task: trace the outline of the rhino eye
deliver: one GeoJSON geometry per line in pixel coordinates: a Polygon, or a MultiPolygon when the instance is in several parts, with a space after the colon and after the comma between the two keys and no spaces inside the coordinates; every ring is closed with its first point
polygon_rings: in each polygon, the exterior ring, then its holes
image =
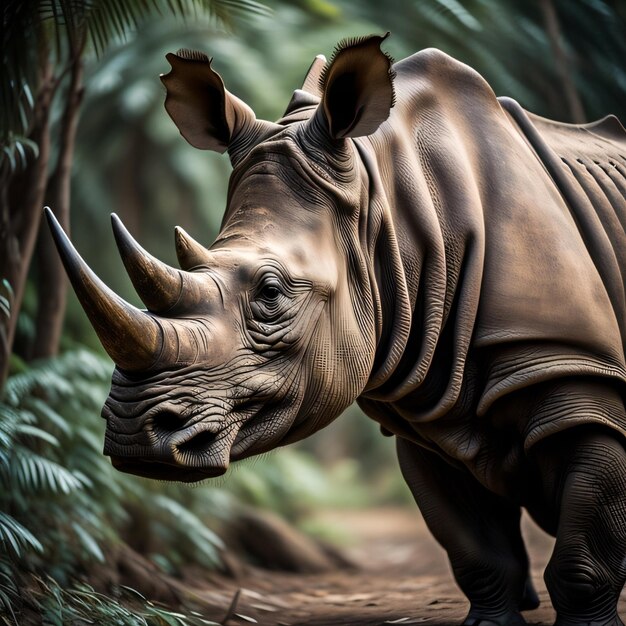
{"type": "Polygon", "coordinates": [[[284,306],[287,299],[283,288],[277,277],[272,276],[264,280],[257,288],[251,304],[251,308],[253,313],[256,318],[268,321],[277,317],[284,311],[284,306]]]}
{"type": "Polygon", "coordinates": [[[265,278],[257,288],[256,293],[256,299],[269,306],[275,305],[285,294],[279,279],[275,276],[272,275],[265,278]]]}
{"type": "Polygon", "coordinates": [[[277,286],[273,285],[267,285],[263,287],[263,288],[260,294],[261,298],[266,301],[272,302],[277,300],[281,294],[281,292],[277,286]]]}

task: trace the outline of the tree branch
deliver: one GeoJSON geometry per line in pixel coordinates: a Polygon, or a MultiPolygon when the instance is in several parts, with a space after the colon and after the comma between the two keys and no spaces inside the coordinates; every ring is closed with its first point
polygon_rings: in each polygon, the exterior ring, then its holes
{"type": "MultiPolygon", "coordinates": [[[[65,313],[67,292],[65,276],[62,265],[49,233],[45,227],[40,232],[37,250],[37,257],[39,276],[37,284],[38,303],[35,324],[36,329],[32,357],[36,358],[53,356],[58,352],[65,313]]],[[[83,45],[79,44],[74,50],[70,65],[70,80],[64,99],[64,110],[60,130],[58,159],[54,170],[47,181],[46,201],[65,230],[69,233],[70,211],[71,178],[75,141],[83,92],[83,63],[81,59],[83,45]]]]}

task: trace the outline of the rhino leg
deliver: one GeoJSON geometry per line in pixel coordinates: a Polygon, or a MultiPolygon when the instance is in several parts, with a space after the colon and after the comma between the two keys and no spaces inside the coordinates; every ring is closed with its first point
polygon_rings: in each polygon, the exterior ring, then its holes
{"type": "Polygon", "coordinates": [[[469,473],[451,466],[434,453],[398,437],[397,448],[401,469],[429,529],[448,554],[456,581],[472,604],[464,626],[522,625],[526,623],[519,611],[538,607],[539,601],[528,574],[528,559],[520,531],[520,508],[484,488],[469,473]]]}
{"type": "Polygon", "coordinates": [[[622,624],[617,614],[617,601],[626,581],[626,453],[623,440],[618,433],[601,427],[581,427],[552,436],[536,446],[533,452],[542,472],[548,506],[558,515],[557,538],[554,551],[544,576],[557,616],[557,626],[616,626],[622,624]]]}

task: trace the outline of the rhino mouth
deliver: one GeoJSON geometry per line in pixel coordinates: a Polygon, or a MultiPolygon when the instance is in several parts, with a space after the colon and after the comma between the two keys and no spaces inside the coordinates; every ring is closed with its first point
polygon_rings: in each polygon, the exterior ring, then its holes
{"type": "Polygon", "coordinates": [[[147,459],[134,459],[126,457],[119,457],[111,455],[110,457],[113,467],[122,472],[131,474],[146,478],[187,483],[192,483],[220,476],[226,472],[227,468],[216,467],[212,468],[194,469],[147,459]]]}

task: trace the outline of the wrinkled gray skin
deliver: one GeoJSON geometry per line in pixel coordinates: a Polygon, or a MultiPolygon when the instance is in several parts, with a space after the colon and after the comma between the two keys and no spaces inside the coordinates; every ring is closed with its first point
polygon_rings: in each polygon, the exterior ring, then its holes
{"type": "Polygon", "coordinates": [[[118,365],[103,413],[107,421],[105,451],[120,470],[156,478],[191,481],[224,473],[230,462],[298,440],[325,426],[354,400],[396,440],[401,468],[431,531],[448,552],[456,580],[472,604],[465,624],[524,624],[520,611],[539,604],[528,576],[528,561],[518,525],[521,507],[558,540],[545,577],[560,624],[621,624],[615,606],[626,577],[626,433],[624,340],[626,336],[626,139],[615,117],[587,126],[567,126],[529,115],[510,99],[498,100],[479,74],[438,51],[428,49],[392,66],[379,47],[382,37],[372,37],[343,45],[318,81],[322,60],[317,59],[279,124],[258,121],[248,107],[226,91],[204,55],[182,51],[168,57],[173,70],[162,79],[167,89],[166,109],[186,139],[196,147],[228,152],[234,165],[226,213],[218,239],[207,251],[178,229],[177,249],[183,272],[162,265],[137,245],[115,217],[114,230],[125,265],[148,311],[138,311],[107,290],[87,268],[53,221],[53,231],[76,291],[104,345],[118,365]]]}

